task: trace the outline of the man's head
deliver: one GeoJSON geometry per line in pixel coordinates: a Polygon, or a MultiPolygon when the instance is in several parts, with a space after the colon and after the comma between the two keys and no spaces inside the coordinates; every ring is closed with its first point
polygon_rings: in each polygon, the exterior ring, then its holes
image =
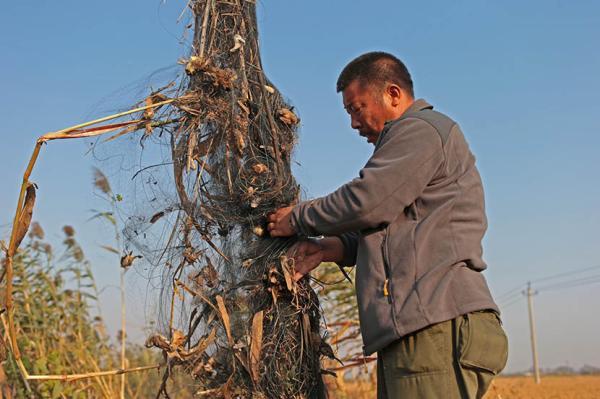
{"type": "Polygon", "coordinates": [[[390,54],[382,52],[371,52],[362,55],[350,62],[342,71],[337,82],[337,91],[342,92],[344,105],[351,118],[351,126],[359,131],[360,135],[367,138],[368,142],[375,143],[386,122],[399,118],[414,101],[413,86],[412,80],[406,66],[398,59],[390,54]]]}

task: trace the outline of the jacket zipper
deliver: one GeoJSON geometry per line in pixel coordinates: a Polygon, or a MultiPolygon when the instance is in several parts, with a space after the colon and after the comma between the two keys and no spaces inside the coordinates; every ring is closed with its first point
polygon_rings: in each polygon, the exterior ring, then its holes
{"type": "Polygon", "coordinates": [[[388,303],[392,304],[392,297],[389,293],[389,279],[390,275],[389,270],[389,266],[387,260],[386,252],[387,232],[387,226],[384,232],[385,234],[381,244],[381,247],[383,262],[385,278],[383,286],[383,295],[388,298],[388,303]]]}

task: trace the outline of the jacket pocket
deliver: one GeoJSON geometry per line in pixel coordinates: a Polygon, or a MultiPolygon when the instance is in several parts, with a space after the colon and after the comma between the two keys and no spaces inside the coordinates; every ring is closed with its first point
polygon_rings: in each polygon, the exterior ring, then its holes
{"type": "Polygon", "coordinates": [[[460,327],[459,338],[460,363],[466,367],[482,369],[494,374],[498,374],[506,365],[508,354],[508,342],[507,337],[501,325],[500,320],[496,313],[492,311],[481,311],[467,314],[463,316],[463,321],[460,327]]]}

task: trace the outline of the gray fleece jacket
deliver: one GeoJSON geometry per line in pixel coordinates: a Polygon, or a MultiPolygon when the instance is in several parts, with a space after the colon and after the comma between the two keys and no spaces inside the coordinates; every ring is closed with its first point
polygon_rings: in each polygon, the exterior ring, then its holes
{"type": "Polygon", "coordinates": [[[473,156],[458,125],[448,117],[436,111],[423,100],[417,100],[401,117],[386,124],[376,143],[374,153],[356,178],[329,195],[297,205],[292,211],[292,226],[301,234],[309,236],[339,236],[344,244],[344,259],[340,264],[345,266],[356,265],[356,285],[360,322],[365,354],[372,354],[399,338],[435,323],[442,322],[472,311],[487,309],[498,310],[481,272],[485,269],[481,244],[487,225],[482,184],[473,156]]]}

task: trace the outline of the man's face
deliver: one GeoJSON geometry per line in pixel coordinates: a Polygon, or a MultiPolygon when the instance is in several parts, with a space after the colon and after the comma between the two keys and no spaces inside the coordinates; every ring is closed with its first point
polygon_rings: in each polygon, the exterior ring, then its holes
{"type": "Polygon", "coordinates": [[[379,135],[383,129],[386,122],[395,118],[390,118],[391,111],[389,102],[386,99],[384,90],[367,85],[362,84],[356,79],[345,88],[342,93],[344,107],[350,116],[351,120],[351,127],[357,130],[361,136],[365,137],[369,143],[375,144],[379,135]]]}

